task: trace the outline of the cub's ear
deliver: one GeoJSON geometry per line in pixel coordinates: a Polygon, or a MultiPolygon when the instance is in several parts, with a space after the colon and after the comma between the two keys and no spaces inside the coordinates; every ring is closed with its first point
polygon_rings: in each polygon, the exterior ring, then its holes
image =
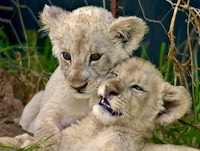
{"type": "Polygon", "coordinates": [[[159,112],[156,120],[158,124],[165,125],[169,124],[180,118],[186,114],[190,109],[191,105],[191,99],[190,95],[186,89],[182,86],[175,86],[171,85],[168,83],[167,83],[163,85],[162,98],[162,107],[163,109],[159,112]]]}
{"type": "Polygon", "coordinates": [[[132,51],[137,49],[138,48],[141,41],[148,30],[148,28],[143,20],[139,18],[134,16],[135,17],[121,17],[117,19],[111,24],[110,28],[111,38],[117,47],[119,47],[123,49],[130,54],[132,54],[132,51]]]}
{"type": "Polygon", "coordinates": [[[43,25],[43,29],[46,31],[60,27],[60,25],[59,24],[63,22],[66,18],[68,16],[69,12],[64,10],[61,8],[55,6],[51,6],[45,5],[45,6],[41,14],[40,15],[41,21],[43,25]]]}

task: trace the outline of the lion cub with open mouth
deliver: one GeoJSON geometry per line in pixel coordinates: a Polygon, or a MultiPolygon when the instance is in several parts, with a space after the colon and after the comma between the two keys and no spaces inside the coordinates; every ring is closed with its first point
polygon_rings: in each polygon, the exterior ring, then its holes
{"type": "Polygon", "coordinates": [[[182,117],[190,109],[191,103],[191,99],[189,94],[185,88],[181,86],[174,86],[163,80],[163,78],[159,72],[152,64],[147,61],[134,57],[135,58],[128,59],[117,66],[112,70],[113,77],[100,85],[98,93],[101,98],[98,104],[94,105],[92,113],[88,116],[76,124],[74,124],[62,131],[62,135],[58,150],[60,151],[64,150],[73,151],[162,151],[180,150],[185,151],[195,151],[195,149],[184,146],[170,145],[171,144],[161,145],[147,143],[147,138],[151,137],[154,128],[156,124],[164,125],[169,124],[182,117]]]}
{"type": "MultiPolygon", "coordinates": [[[[45,151],[43,150],[74,151],[180,151],[195,151],[199,150],[188,147],[168,144],[163,145],[147,143],[147,139],[152,135],[155,124],[165,125],[169,124],[180,118],[191,109],[191,99],[189,94],[185,88],[181,86],[174,86],[163,80],[163,78],[159,72],[152,64],[139,58],[133,57],[134,58],[127,59],[115,67],[112,71],[112,77],[106,81],[102,83],[98,89],[99,102],[93,106],[92,112],[86,117],[74,124],[62,130],[60,139],[58,144],[53,144],[55,145],[45,147],[41,145],[40,150],[45,151]]],[[[13,145],[14,143],[21,147],[29,145],[35,142],[34,138],[26,134],[10,139],[0,139],[0,144],[8,144],[13,145]]]]}

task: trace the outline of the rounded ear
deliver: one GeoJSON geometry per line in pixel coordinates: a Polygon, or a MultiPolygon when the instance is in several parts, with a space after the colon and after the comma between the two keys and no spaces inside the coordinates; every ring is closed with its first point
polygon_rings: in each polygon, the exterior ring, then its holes
{"type": "Polygon", "coordinates": [[[43,25],[43,30],[48,31],[52,29],[58,28],[61,25],[59,25],[64,19],[65,21],[65,17],[69,14],[69,12],[64,10],[61,8],[55,6],[51,6],[45,5],[45,6],[41,14],[40,15],[41,21],[43,25]]]}
{"type": "Polygon", "coordinates": [[[134,16],[130,17],[121,17],[117,19],[111,24],[110,28],[111,38],[117,47],[119,47],[123,49],[130,54],[132,54],[132,51],[137,49],[138,48],[141,41],[146,33],[148,32],[148,28],[145,23],[142,19],[134,16]]]}
{"type": "Polygon", "coordinates": [[[158,124],[165,125],[169,124],[173,122],[178,119],[179,119],[183,116],[190,110],[191,106],[191,99],[190,95],[186,89],[182,86],[175,86],[168,84],[170,83],[165,83],[164,86],[162,93],[162,102],[163,110],[159,112],[159,113],[156,120],[158,124]]]}

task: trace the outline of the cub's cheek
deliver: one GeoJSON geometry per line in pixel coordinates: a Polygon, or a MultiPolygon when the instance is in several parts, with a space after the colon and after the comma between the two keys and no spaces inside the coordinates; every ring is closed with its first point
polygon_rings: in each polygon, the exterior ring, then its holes
{"type": "Polygon", "coordinates": [[[70,67],[70,63],[61,61],[62,62],[59,62],[60,67],[63,72],[64,72],[68,71],[70,67]]]}
{"type": "Polygon", "coordinates": [[[94,72],[99,76],[105,76],[107,73],[108,75],[108,73],[111,69],[111,68],[115,67],[113,66],[115,65],[109,62],[104,61],[106,60],[101,60],[103,61],[96,62],[92,64],[90,64],[90,66],[93,71],[94,72]]]}

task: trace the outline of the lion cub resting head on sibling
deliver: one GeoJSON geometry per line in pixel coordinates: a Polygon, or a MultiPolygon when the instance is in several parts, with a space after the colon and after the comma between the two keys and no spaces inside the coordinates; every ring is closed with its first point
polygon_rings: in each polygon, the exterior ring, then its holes
{"type": "Polygon", "coordinates": [[[101,98],[98,104],[94,105],[92,113],[87,117],[62,131],[61,141],[59,145],[59,151],[65,150],[74,151],[149,151],[162,151],[170,150],[168,151],[181,150],[188,151],[197,150],[183,146],[149,144],[146,139],[150,137],[156,124],[164,125],[169,124],[182,117],[190,109],[191,103],[191,99],[189,94],[185,88],[181,86],[174,86],[163,80],[163,78],[159,72],[152,64],[147,61],[134,57],[135,58],[128,59],[115,67],[112,72],[113,77],[102,83],[98,89],[98,93],[101,98]]]}
{"type": "Polygon", "coordinates": [[[133,51],[139,47],[140,43],[148,29],[144,21],[139,18],[134,16],[114,18],[110,12],[105,9],[93,6],[88,6],[79,8],[70,12],[58,7],[45,5],[45,6],[40,16],[44,31],[48,33],[52,44],[52,51],[56,58],[58,59],[59,65],[52,75],[47,84],[44,91],[37,93],[27,105],[23,111],[20,121],[20,125],[26,130],[34,134],[38,139],[56,134],[48,140],[49,144],[57,143],[60,137],[61,130],[84,117],[91,111],[91,102],[89,101],[91,97],[96,97],[97,86],[109,77],[109,71],[118,63],[130,57],[133,51]]]}
{"type": "MultiPolygon", "coordinates": [[[[21,117],[20,124],[23,128],[35,134],[35,136],[40,138],[57,133],[64,128],[87,115],[91,111],[89,99],[96,94],[96,91],[99,84],[108,78],[107,73],[118,63],[131,56],[133,50],[136,50],[148,29],[144,21],[139,18],[134,16],[114,18],[110,12],[105,9],[93,6],[82,7],[70,12],[54,6],[46,6],[40,16],[43,28],[49,35],[52,45],[52,51],[56,58],[58,59],[59,65],[52,75],[47,84],[44,91],[37,93],[25,108],[21,117]]],[[[57,142],[59,136],[54,138],[57,142]]]]}

